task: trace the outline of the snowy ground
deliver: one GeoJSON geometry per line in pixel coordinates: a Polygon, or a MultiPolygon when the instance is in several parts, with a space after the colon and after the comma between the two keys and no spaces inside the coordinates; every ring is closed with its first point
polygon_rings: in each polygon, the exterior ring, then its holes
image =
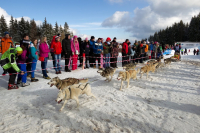
{"type": "MultiPolygon", "coordinates": [[[[48,80],[42,79],[42,73],[37,71],[36,76],[41,80],[37,83],[32,83],[29,87],[8,91],[7,88],[8,76],[0,77],[0,132],[11,132],[20,133],[24,132],[35,133],[52,133],[56,132],[63,133],[70,132],[88,133],[92,132],[113,133],[125,132],[132,133],[199,133],[200,129],[200,66],[186,61],[196,58],[196,61],[200,61],[200,56],[182,56],[182,62],[178,62],[172,63],[170,67],[163,68],[165,69],[154,74],[150,73],[150,77],[147,81],[145,76],[141,79],[130,82],[130,88],[119,91],[120,83],[116,78],[120,69],[117,70],[113,80],[109,83],[105,82],[103,78],[98,74],[96,69],[82,70],[77,70],[71,73],[64,73],[58,77],[63,78],[71,77],[80,78],[89,78],[89,82],[91,82],[92,92],[98,97],[98,101],[90,97],[84,95],[79,97],[80,101],[80,105],[79,109],[76,109],[76,102],[72,100],[69,101],[61,113],[59,111],[61,105],[56,103],[55,101],[58,91],[55,87],[50,88],[47,84],[48,80]]],[[[54,70],[50,70],[49,77],[55,77],[54,70]]],[[[52,62],[48,62],[49,67],[52,67],[52,62]]],[[[40,63],[38,63],[37,68],[40,69],[40,63]]],[[[0,73],[2,73],[2,69],[0,69],[0,73]]]]}

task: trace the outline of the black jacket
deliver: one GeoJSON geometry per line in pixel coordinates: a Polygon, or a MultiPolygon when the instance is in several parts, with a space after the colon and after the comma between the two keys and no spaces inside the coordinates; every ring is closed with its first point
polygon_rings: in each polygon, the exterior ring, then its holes
{"type": "Polygon", "coordinates": [[[83,53],[87,54],[85,55],[88,56],[90,51],[90,42],[89,41],[87,42],[84,41],[81,46],[81,51],[82,49],[83,53]]]}
{"type": "Polygon", "coordinates": [[[69,40],[67,35],[66,38],[62,40],[62,49],[64,53],[70,53],[71,51],[71,43],[70,38],[69,40]]]}

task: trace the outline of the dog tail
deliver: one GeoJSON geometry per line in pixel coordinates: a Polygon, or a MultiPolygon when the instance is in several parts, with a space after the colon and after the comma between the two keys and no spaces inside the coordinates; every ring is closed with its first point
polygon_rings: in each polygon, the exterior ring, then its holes
{"type": "Polygon", "coordinates": [[[83,79],[79,80],[79,83],[87,83],[88,81],[88,77],[87,79],[83,79]]]}

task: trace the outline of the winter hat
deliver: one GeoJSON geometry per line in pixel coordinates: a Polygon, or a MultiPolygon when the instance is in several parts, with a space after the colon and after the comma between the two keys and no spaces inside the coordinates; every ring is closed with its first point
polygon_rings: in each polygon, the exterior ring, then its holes
{"type": "Polygon", "coordinates": [[[85,39],[86,40],[88,40],[87,36],[85,39]]]}
{"type": "Polygon", "coordinates": [[[23,53],[23,49],[21,47],[17,47],[15,50],[17,54],[22,54],[23,53]]]}
{"type": "Polygon", "coordinates": [[[61,37],[60,33],[58,33],[57,36],[61,37]]]}
{"type": "Polygon", "coordinates": [[[109,36],[106,40],[106,42],[111,41],[111,38],[109,36]]]}
{"type": "Polygon", "coordinates": [[[56,36],[55,39],[61,38],[60,37],[60,36],[56,36]]]}
{"type": "Polygon", "coordinates": [[[94,39],[96,38],[93,36],[91,36],[91,40],[94,39]]]}
{"type": "Polygon", "coordinates": [[[117,39],[115,36],[114,39],[117,39]]]}
{"type": "Polygon", "coordinates": [[[3,35],[9,34],[7,31],[3,33],[5,34],[3,35]]]}
{"type": "Polygon", "coordinates": [[[65,37],[67,37],[71,34],[65,34],[65,37]]]}

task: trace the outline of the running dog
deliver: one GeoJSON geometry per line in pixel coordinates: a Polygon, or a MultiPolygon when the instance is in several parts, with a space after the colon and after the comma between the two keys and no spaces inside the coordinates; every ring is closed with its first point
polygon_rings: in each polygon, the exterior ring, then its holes
{"type": "Polygon", "coordinates": [[[122,90],[123,81],[127,81],[127,88],[129,88],[129,84],[131,77],[134,81],[136,79],[137,81],[137,72],[138,74],[140,70],[138,69],[139,70],[135,70],[123,71],[119,72],[118,77],[118,78],[116,79],[121,80],[121,85],[120,90],[122,90]]]}
{"type": "Polygon", "coordinates": [[[162,68],[166,65],[162,62],[158,62],[158,66],[157,64],[156,69],[162,68]]]}
{"type": "Polygon", "coordinates": [[[75,84],[86,83],[88,82],[88,79],[82,79],[70,78],[62,79],[62,81],[59,77],[55,77],[51,79],[50,82],[46,83],[49,85],[51,86],[49,87],[56,86],[60,91],[60,89],[64,89],[65,87],[70,86],[75,84]]]}
{"type": "Polygon", "coordinates": [[[115,69],[111,68],[102,69],[102,68],[97,71],[98,74],[99,72],[102,77],[106,77],[106,80],[104,80],[110,82],[111,81],[113,76],[116,71],[116,67],[115,69]]]}
{"type": "Polygon", "coordinates": [[[135,69],[137,64],[131,63],[130,64],[126,64],[124,67],[123,65],[123,69],[127,70],[125,71],[134,70],[135,69]]]}
{"type": "Polygon", "coordinates": [[[91,96],[95,98],[96,99],[95,95],[94,97],[94,94],[91,93],[91,85],[90,87],[89,83],[85,83],[87,84],[79,84],[81,85],[75,84],[71,86],[65,86],[65,88],[59,90],[58,96],[57,97],[56,101],[59,105],[63,100],[64,102],[60,110],[61,111],[62,111],[64,107],[67,102],[67,100],[72,99],[76,100],[77,105],[77,109],[79,105],[79,101],[78,97],[83,94],[86,94],[87,96],[91,96]]]}
{"type": "Polygon", "coordinates": [[[171,64],[172,60],[172,58],[166,58],[168,59],[164,59],[165,66],[166,65],[167,65],[171,64]]]}
{"type": "Polygon", "coordinates": [[[141,74],[140,78],[142,78],[143,74],[146,73],[147,75],[146,79],[147,77],[148,79],[148,75],[150,71],[154,73],[156,69],[156,66],[159,64],[157,62],[151,65],[149,64],[150,65],[146,65],[140,69],[140,74],[141,74]]]}

